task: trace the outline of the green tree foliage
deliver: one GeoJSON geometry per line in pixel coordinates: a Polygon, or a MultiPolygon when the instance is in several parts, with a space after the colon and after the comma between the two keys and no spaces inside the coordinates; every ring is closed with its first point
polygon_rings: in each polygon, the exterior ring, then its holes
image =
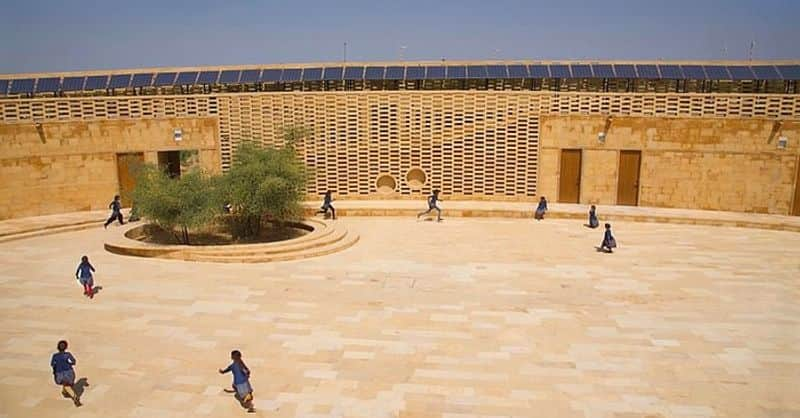
{"type": "Polygon", "coordinates": [[[221,180],[221,187],[225,200],[232,205],[231,226],[231,233],[238,238],[258,236],[264,221],[283,222],[302,218],[302,202],[308,175],[306,168],[296,157],[294,142],[301,133],[296,129],[292,129],[290,134],[285,135],[286,143],[283,148],[261,148],[250,142],[244,142],[237,148],[233,165],[221,180]]]}
{"type": "Polygon", "coordinates": [[[172,232],[178,242],[189,245],[189,229],[204,227],[214,222],[215,217],[221,212],[222,205],[217,188],[218,181],[197,170],[193,170],[183,174],[178,178],[172,179],[163,171],[152,165],[145,165],[139,173],[133,196],[138,213],[165,230],[172,232]]]}

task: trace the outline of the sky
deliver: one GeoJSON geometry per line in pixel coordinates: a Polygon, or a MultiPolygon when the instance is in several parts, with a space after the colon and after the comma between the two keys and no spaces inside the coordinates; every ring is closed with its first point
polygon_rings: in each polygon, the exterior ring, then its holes
{"type": "Polygon", "coordinates": [[[673,59],[678,60],[747,59],[751,43],[754,39],[753,59],[800,59],[800,0],[663,0],[541,1],[483,0],[440,1],[434,0],[363,1],[331,0],[264,1],[215,0],[171,1],[3,0],[0,10],[0,73],[40,72],[151,67],[322,62],[343,60],[345,41],[348,61],[499,59],[564,60],[572,59],[625,60],[673,59]]]}

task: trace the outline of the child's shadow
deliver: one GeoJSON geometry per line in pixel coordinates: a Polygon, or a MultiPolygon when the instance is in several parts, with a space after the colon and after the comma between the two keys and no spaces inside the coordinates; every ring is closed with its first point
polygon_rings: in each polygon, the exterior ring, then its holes
{"type": "Polygon", "coordinates": [[[78,398],[80,398],[84,392],[86,387],[89,386],[88,379],[85,377],[81,377],[73,386],[73,388],[78,398]]]}
{"type": "Polygon", "coordinates": [[[246,405],[244,399],[242,399],[236,391],[232,389],[223,389],[225,393],[229,393],[233,394],[235,399],[239,402],[240,406],[248,412],[252,413],[255,412],[255,408],[251,406],[249,407],[246,405]]]}
{"type": "Polygon", "coordinates": [[[93,292],[95,295],[100,292],[103,288],[103,286],[96,286],[92,288],[93,292]]]}

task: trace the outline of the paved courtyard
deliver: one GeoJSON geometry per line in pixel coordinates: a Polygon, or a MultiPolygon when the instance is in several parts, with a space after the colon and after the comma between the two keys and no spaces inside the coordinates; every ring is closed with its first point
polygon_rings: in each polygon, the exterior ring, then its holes
{"type": "Polygon", "coordinates": [[[239,348],[253,373],[257,416],[272,417],[672,417],[798,417],[800,409],[800,233],[748,229],[619,222],[613,226],[621,248],[612,256],[593,251],[603,234],[571,219],[547,221],[453,218],[439,224],[404,218],[346,218],[339,220],[361,235],[361,242],[344,252],[306,260],[258,265],[209,264],[122,257],[103,251],[103,227],[0,244],[0,417],[234,417],[248,415],[227,392],[231,379],[216,372],[229,363],[229,351],[239,348]],[[77,375],[88,379],[80,409],[61,397],[53,382],[48,361],[58,339],[66,338],[78,362],[77,375]],[[104,287],[93,301],[85,299],[74,279],[75,267],[84,253],[97,268],[96,283],[104,287]]]}

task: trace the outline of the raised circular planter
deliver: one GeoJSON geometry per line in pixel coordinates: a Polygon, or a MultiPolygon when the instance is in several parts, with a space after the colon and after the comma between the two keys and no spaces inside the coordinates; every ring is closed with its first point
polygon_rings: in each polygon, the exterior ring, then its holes
{"type": "Polygon", "coordinates": [[[251,263],[292,260],[325,255],[343,250],[355,244],[359,239],[358,235],[350,233],[341,223],[332,223],[316,219],[308,219],[293,225],[311,232],[296,238],[280,241],[261,243],[221,245],[167,245],[150,243],[130,238],[127,234],[135,234],[137,229],[142,228],[142,224],[130,224],[126,227],[117,228],[109,237],[103,246],[111,253],[130,256],[212,262],[235,263],[251,263]]]}

